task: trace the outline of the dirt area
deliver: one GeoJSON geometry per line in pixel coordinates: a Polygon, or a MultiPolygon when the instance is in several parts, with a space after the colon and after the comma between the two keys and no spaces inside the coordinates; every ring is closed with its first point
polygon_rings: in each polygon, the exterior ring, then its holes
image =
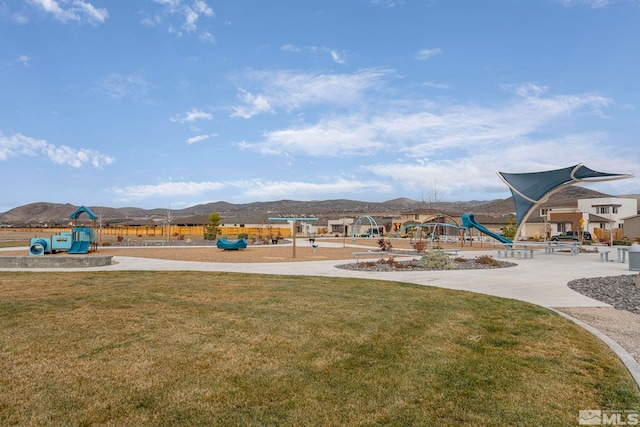
{"type": "MultiPolygon", "coordinates": [[[[376,239],[359,239],[354,242],[350,239],[345,240],[332,238],[328,239],[317,238],[315,242],[318,246],[315,250],[306,243],[305,245],[296,245],[295,252],[292,244],[264,245],[249,245],[245,250],[229,251],[221,250],[214,246],[208,247],[176,246],[129,246],[125,247],[107,246],[99,246],[97,252],[91,252],[85,255],[138,257],[185,261],[195,261],[229,263],[248,263],[289,262],[354,259],[353,253],[371,250],[380,250],[376,239]],[[365,247],[354,247],[346,245],[356,245],[365,247]]],[[[498,248],[485,243],[483,248],[477,242],[474,246],[444,245],[444,249],[460,249],[464,251],[485,249],[492,250],[498,248]]],[[[410,239],[393,239],[393,249],[405,250],[412,249],[410,239]]],[[[1,256],[27,256],[28,254],[24,249],[14,251],[3,251],[1,256]]],[[[65,252],[48,256],[68,256],[65,252]]],[[[2,241],[2,234],[0,234],[0,241],[2,241]]]]}

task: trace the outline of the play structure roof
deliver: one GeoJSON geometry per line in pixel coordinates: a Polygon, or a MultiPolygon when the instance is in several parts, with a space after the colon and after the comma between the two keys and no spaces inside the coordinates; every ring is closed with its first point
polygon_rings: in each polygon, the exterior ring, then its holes
{"type": "Polygon", "coordinates": [[[91,220],[97,219],[98,218],[88,207],[82,206],[75,211],[71,214],[69,218],[75,220],[83,213],[87,214],[91,220]]]}
{"type": "Polygon", "coordinates": [[[569,185],[582,182],[592,182],[632,178],[634,175],[597,172],[578,163],[578,165],[555,170],[530,173],[511,173],[497,172],[500,177],[510,189],[513,196],[516,210],[516,225],[518,229],[539,205],[547,201],[550,195],[569,185]]]}

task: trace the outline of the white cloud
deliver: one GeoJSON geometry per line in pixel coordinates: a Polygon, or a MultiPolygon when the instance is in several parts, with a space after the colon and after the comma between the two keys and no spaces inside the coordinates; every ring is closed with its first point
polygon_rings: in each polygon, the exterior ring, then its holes
{"type": "Polygon", "coordinates": [[[107,9],[97,9],[92,5],[80,0],[72,2],[76,7],[85,14],[90,22],[98,22],[102,23],[105,22],[109,15],[107,9]]]}
{"type": "Polygon", "coordinates": [[[606,7],[613,2],[610,0],[556,0],[560,3],[566,6],[579,5],[577,6],[584,5],[590,7],[594,9],[606,7]]]}
{"type": "Polygon", "coordinates": [[[522,140],[517,143],[492,146],[472,145],[467,152],[459,153],[456,158],[447,157],[446,153],[430,158],[416,159],[399,162],[379,163],[361,168],[383,178],[390,178],[406,191],[415,192],[425,189],[425,177],[437,177],[439,188],[448,195],[456,195],[458,200],[485,199],[493,192],[498,197],[504,197],[508,190],[497,176],[496,172],[533,172],[556,169],[581,163],[604,172],[625,173],[639,169],[631,152],[614,157],[606,154],[614,151],[606,142],[606,135],[589,133],[568,135],[561,138],[541,140],[522,140]],[[484,194],[476,196],[480,191],[484,194]]]}
{"type": "Polygon", "coordinates": [[[285,51],[296,52],[300,52],[301,50],[300,48],[294,45],[288,44],[284,44],[286,45],[281,46],[281,49],[285,51]]]}
{"type": "Polygon", "coordinates": [[[348,180],[340,178],[323,183],[316,183],[293,181],[268,181],[256,180],[245,182],[235,184],[244,189],[244,196],[254,199],[272,199],[291,198],[306,199],[329,195],[333,196],[341,194],[368,193],[391,193],[393,190],[392,186],[386,183],[378,181],[370,181],[348,180]]]}
{"type": "Polygon", "coordinates": [[[215,38],[210,32],[206,31],[202,33],[197,37],[203,42],[212,44],[216,44],[216,40],[215,38]]]}
{"type": "Polygon", "coordinates": [[[300,47],[292,44],[283,44],[280,49],[284,51],[298,53],[308,53],[315,54],[317,53],[328,54],[334,62],[341,65],[346,63],[345,54],[333,49],[325,47],[311,46],[300,47]]]}
{"type": "Polygon", "coordinates": [[[205,0],[182,1],[180,0],[154,0],[155,3],[161,6],[162,10],[158,13],[149,15],[142,19],[142,24],[146,26],[152,26],[166,24],[169,32],[180,37],[184,34],[183,31],[190,33],[196,33],[201,41],[208,43],[214,43],[215,39],[211,32],[207,30],[200,31],[201,24],[204,19],[215,18],[215,13],[205,0]]]}
{"type": "Polygon", "coordinates": [[[114,158],[93,150],[87,149],[76,149],[66,146],[57,146],[49,143],[44,140],[39,140],[19,134],[11,136],[6,136],[0,131],[0,160],[6,160],[10,157],[27,156],[44,156],[56,164],[66,164],[76,168],[82,167],[83,165],[88,164],[100,169],[107,165],[112,164],[115,160],[114,158]]]}
{"type": "Polygon", "coordinates": [[[422,84],[427,87],[430,87],[438,89],[448,89],[449,87],[449,85],[448,84],[444,84],[431,82],[426,82],[422,84]]]}
{"type": "Polygon", "coordinates": [[[163,182],[158,184],[125,186],[121,188],[117,187],[108,190],[116,196],[120,202],[145,199],[155,197],[177,197],[199,195],[203,195],[229,188],[237,188],[239,197],[260,200],[290,198],[307,199],[311,197],[330,196],[335,197],[336,194],[372,193],[381,194],[390,194],[393,190],[392,186],[386,183],[377,181],[363,181],[338,177],[330,179],[323,183],[295,181],[267,181],[260,179],[218,182],[216,181],[188,182],[163,182]]]}
{"type": "Polygon", "coordinates": [[[401,5],[405,3],[404,0],[370,0],[370,3],[374,6],[385,8],[392,8],[401,5]]]}
{"type": "Polygon", "coordinates": [[[144,78],[133,75],[123,75],[115,72],[110,74],[97,84],[97,91],[115,100],[120,100],[126,98],[138,99],[144,97],[151,87],[151,86],[144,78]]]}
{"type": "Polygon", "coordinates": [[[438,55],[442,53],[441,49],[437,48],[438,49],[423,49],[418,52],[415,56],[415,59],[422,60],[427,60],[434,56],[438,55]]]}
{"type": "Polygon", "coordinates": [[[343,55],[338,52],[334,50],[330,51],[330,53],[331,56],[334,61],[335,62],[339,64],[345,64],[346,62],[343,55]]]}
{"type": "Polygon", "coordinates": [[[181,123],[194,122],[198,120],[213,120],[213,115],[200,110],[194,109],[182,115],[177,115],[169,119],[170,121],[175,122],[181,123]]]}
{"type": "Polygon", "coordinates": [[[384,143],[378,139],[374,128],[369,125],[358,117],[354,116],[350,118],[335,118],[302,128],[295,128],[269,132],[265,134],[264,142],[254,144],[245,143],[240,145],[241,148],[259,151],[266,154],[302,154],[316,156],[335,157],[345,155],[361,154],[364,156],[374,154],[384,147],[384,143]]]}
{"type": "Polygon", "coordinates": [[[331,105],[351,105],[361,102],[367,92],[380,87],[382,80],[392,74],[392,70],[378,69],[366,69],[354,74],[317,74],[299,73],[292,71],[256,71],[248,73],[244,76],[249,82],[260,84],[262,88],[262,94],[254,95],[243,89],[240,93],[243,104],[232,107],[233,111],[232,116],[248,118],[260,113],[275,112],[277,108],[283,107],[290,111],[306,105],[322,104],[331,105]]]}
{"type": "Polygon", "coordinates": [[[138,200],[153,197],[166,197],[185,196],[201,194],[206,192],[219,190],[225,187],[225,183],[206,181],[204,182],[165,182],[153,185],[133,185],[120,188],[116,187],[110,189],[109,191],[119,197],[120,201],[138,200]]]}
{"type": "Polygon", "coordinates": [[[242,102],[242,105],[232,106],[233,112],[230,117],[238,117],[247,119],[259,114],[273,112],[273,110],[267,98],[260,95],[256,96],[246,91],[241,89],[238,95],[242,102]]]}
{"type": "Polygon", "coordinates": [[[15,60],[19,63],[20,63],[25,66],[29,66],[31,59],[29,56],[25,55],[21,55],[15,60]]]}
{"type": "Polygon", "coordinates": [[[58,21],[65,22],[71,21],[80,22],[87,22],[93,24],[105,22],[109,15],[107,10],[103,8],[96,8],[93,5],[82,0],[62,1],[63,7],[57,0],[27,0],[32,4],[55,17],[58,21]]]}
{"type": "Polygon", "coordinates": [[[190,145],[199,142],[204,141],[211,138],[212,137],[217,136],[214,134],[211,134],[207,135],[199,135],[189,138],[188,137],[187,143],[190,145]]]}
{"type": "MultiPolygon", "coordinates": [[[[238,144],[241,149],[250,150],[272,155],[302,155],[322,157],[356,156],[360,159],[378,157],[404,157],[404,162],[412,163],[418,159],[431,158],[435,161],[457,156],[474,157],[481,153],[491,153],[492,157],[502,159],[505,148],[523,146],[530,150],[536,146],[540,146],[551,136],[541,137],[557,133],[566,137],[573,135],[568,120],[584,114],[602,116],[600,110],[612,104],[610,99],[590,94],[564,95],[548,95],[546,89],[532,84],[509,87],[513,95],[510,100],[499,105],[480,106],[472,104],[458,104],[412,103],[405,101],[394,107],[395,102],[389,102],[389,109],[370,116],[364,113],[337,115],[320,119],[316,122],[268,131],[259,142],[244,141],[238,144]],[[559,133],[554,128],[562,128],[559,133]]],[[[578,134],[570,146],[565,139],[561,144],[572,147],[575,152],[584,155],[586,148],[580,148],[580,144],[593,139],[593,135],[578,134]]],[[[531,156],[520,152],[519,162],[531,156]]],[[[547,152],[555,155],[554,150],[550,147],[547,152]]],[[[595,147],[589,144],[591,154],[595,147]]]]}

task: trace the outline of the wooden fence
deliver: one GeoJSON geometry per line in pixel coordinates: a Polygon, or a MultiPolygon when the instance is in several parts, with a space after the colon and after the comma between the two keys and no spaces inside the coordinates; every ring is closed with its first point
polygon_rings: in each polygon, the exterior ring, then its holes
{"type": "Polygon", "coordinates": [[[609,242],[617,240],[622,240],[624,236],[624,229],[620,228],[607,229],[599,228],[595,228],[594,232],[592,237],[598,241],[603,242],[609,242]]]}
{"type": "MultiPolygon", "coordinates": [[[[144,225],[138,226],[107,226],[97,230],[100,236],[144,237],[148,237],[160,239],[172,238],[180,236],[195,239],[200,239],[204,238],[205,226],[179,226],[175,225],[167,226],[152,226],[144,225]]],[[[265,226],[259,227],[219,227],[221,231],[220,236],[227,237],[235,237],[241,234],[245,233],[250,236],[257,236],[258,238],[285,237],[291,237],[291,230],[290,226],[265,226]]],[[[8,228],[4,231],[23,233],[37,237],[59,234],[63,232],[71,232],[73,227],[46,227],[40,228],[34,227],[32,228],[8,228]]]]}

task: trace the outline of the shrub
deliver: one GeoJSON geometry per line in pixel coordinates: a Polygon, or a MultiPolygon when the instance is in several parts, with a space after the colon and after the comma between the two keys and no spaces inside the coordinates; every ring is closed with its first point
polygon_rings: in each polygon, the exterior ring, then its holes
{"type": "Polygon", "coordinates": [[[238,235],[238,239],[248,239],[249,237],[248,233],[239,233],[238,235]]]}
{"type": "Polygon", "coordinates": [[[492,266],[498,266],[499,262],[489,255],[483,255],[475,258],[477,263],[492,266]]]}
{"type": "Polygon", "coordinates": [[[448,254],[441,252],[431,251],[425,254],[418,262],[419,266],[431,269],[446,270],[456,269],[456,265],[451,260],[448,254]]]}
{"type": "Polygon", "coordinates": [[[425,251],[427,245],[425,241],[422,240],[414,242],[414,246],[415,250],[419,253],[421,253],[425,251]]]}
{"type": "Polygon", "coordinates": [[[389,239],[380,238],[377,242],[377,243],[382,251],[388,251],[392,249],[392,245],[389,239]]]}
{"type": "Polygon", "coordinates": [[[107,246],[111,246],[111,242],[106,241],[108,242],[104,242],[103,241],[102,246],[106,247],[107,246]]]}

